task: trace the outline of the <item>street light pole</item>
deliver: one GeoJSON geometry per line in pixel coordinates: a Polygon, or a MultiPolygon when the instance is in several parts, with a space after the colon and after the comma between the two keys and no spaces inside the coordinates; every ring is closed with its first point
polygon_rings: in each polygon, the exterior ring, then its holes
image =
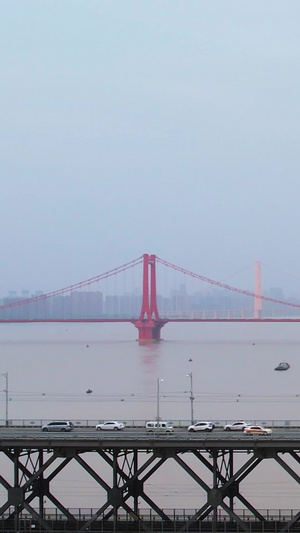
{"type": "Polygon", "coordinates": [[[194,408],[193,404],[195,397],[194,399],[193,390],[193,376],[191,371],[190,373],[186,375],[186,376],[190,378],[190,393],[191,411],[191,424],[194,424],[194,408]]]}
{"type": "Polygon", "coordinates": [[[164,380],[160,378],[157,378],[157,429],[159,425],[160,414],[159,413],[160,395],[160,382],[161,382],[164,380]]]}
{"type": "Polygon", "coordinates": [[[8,426],[8,372],[4,372],[6,373],[0,373],[1,376],[5,377],[6,382],[5,391],[4,389],[6,401],[5,420],[5,425],[8,426]]]}

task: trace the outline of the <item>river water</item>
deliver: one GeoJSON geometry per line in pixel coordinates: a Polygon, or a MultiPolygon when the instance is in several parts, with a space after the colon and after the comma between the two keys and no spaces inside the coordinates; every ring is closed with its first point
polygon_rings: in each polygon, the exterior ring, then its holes
{"type": "MultiPolygon", "coordinates": [[[[194,415],[196,420],[300,420],[300,324],[197,323],[193,324],[167,324],[162,330],[163,341],[142,346],[136,341],[137,331],[131,324],[20,324],[0,325],[1,362],[0,369],[0,419],[5,419],[5,372],[9,375],[9,419],[16,420],[52,419],[63,418],[74,420],[89,419],[149,420],[156,417],[158,404],[161,419],[189,421],[191,416],[190,391],[191,381],[188,373],[193,375],[194,415]],[[292,366],[285,372],[275,372],[273,368],[284,359],[292,366]],[[164,380],[159,382],[159,403],[157,392],[158,378],[164,380]]],[[[249,486],[247,494],[259,508],[293,507],[299,499],[298,488],[290,478],[276,477],[274,467],[265,472],[265,466],[249,486]],[[276,498],[268,490],[276,482],[276,498]]],[[[150,486],[150,497],[159,497],[161,505],[196,508],[200,501],[197,489],[189,477],[184,484],[179,477],[168,475],[150,486]]],[[[61,487],[68,505],[92,507],[97,505],[90,479],[82,480],[79,473],[71,474],[61,487]]]]}

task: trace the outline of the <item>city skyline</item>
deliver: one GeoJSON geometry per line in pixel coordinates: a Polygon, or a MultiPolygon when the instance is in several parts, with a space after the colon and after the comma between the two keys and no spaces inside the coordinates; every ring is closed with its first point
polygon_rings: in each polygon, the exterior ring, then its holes
{"type": "MultiPolygon", "coordinates": [[[[34,319],[74,318],[123,318],[138,317],[141,311],[142,303],[142,294],[136,291],[123,294],[106,294],[101,291],[84,290],[71,292],[67,295],[58,295],[49,297],[41,291],[31,295],[23,293],[22,298],[15,293],[0,299],[0,305],[6,306],[15,303],[19,304],[15,307],[0,309],[0,319],[22,319],[30,318],[34,319]]],[[[243,316],[244,312],[248,318],[254,311],[254,298],[218,288],[209,288],[205,291],[188,292],[185,285],[181,285],[179,290],[171,289],[168,296],[157,293],[157,306],[161,316],[177,318],[190,316],[192,318],[210,317],[210,313],[217,313],[221,316],[224,311],[226,316],[230,312],[233,317],[243,316]],[[202,311],[207,314],[201,315],[202,311]]],[[[268,301],[262,301],[262,312],[271,313],[275,316],[299,316],[299,308],[286,308],[279,304],[268,301]]],[[[281,288],[272,288],[261,293],[265,297],[276,300],[287,301],[281,288]]],[[[295,297],[290,302],[299,305],[300,299],[295,297]]]]}

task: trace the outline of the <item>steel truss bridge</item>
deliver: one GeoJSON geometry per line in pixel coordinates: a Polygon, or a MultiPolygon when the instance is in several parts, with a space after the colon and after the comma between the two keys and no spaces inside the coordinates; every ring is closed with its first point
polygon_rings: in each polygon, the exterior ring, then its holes
{"type": "Polygon", "coordinates": [[[300,303],[284,301],[276,298],[267,297],[262,294],[261,281],[261,268],[260,263],[256,262],[254,292],[237,288],[211,279],[177,266],[152,254],[142,254],[144,255],[121,266],[97,276],[46,294],[41,294],[28,298],[9,300],[0,305],[0,323],[49,322],[130,322],[138,329],[138,340],[143,342],[160,340],[162,326],[169,322],[300,322],[300,303]],[[211,311],[207,314],[204,309],[199,308],[192,317],[183,316],[175,317],[164,316],[158,307],[157,296],[157,264],[162,265],[172,271],[181,274],[187,278],[200,281],[204,285],[230,293],[234,293],[253,302],[252,310],[250,315],[241,309],[216,311],[211,311]],[[60,316],[52,316],[56,299],[64,308],[63,299],[67,298],[66,306],[72,308],[72,296],[76,302],[78,294],[83,289],[89,288],[101,281],[107,280],[134,268],[138,265],[142,265],[142,295],[139,316],[117,317],[101,317],[101,312],[97,309],[96,316],[83,317],[82,310],[78,309],[79,318],[60,316]],[[269,309],[264,316],[262,302],[280,307],[279,315],[274,315],[269,309]],[[48,308],[52,308],[52,315],[47,316],[48,308]],[[292,316],[288,316],[288,311],[292,311],[292,316]],[[45,311],[45,317],[41,316],[45,311]],[[21,316],[17,316],[19,311],[21,316]]]}
{"type": "Polygon", "coordinates": [[[38,436],[13,438],[4,433],[0,437],[0,460],[1,468],[0,483],[6,492],[6,499],[0,507],[0,531],[13,532],[25,531],[29,522],[36,531],[46,532],[55,531],[112,531],[116,532],[189,531],[261,531],[283,532],[288,531],[300,531],[300,509],[287,521],[268,520],[242,493],[242,483],[254,469],[258,469],[266,461],[274,461],[300,486],[300,438],[255,437],[243,438],[228,436],[215,438],[209,434],[199,438],[189,437],[162,436],[130,437],[124,435],[98,436],[83,436],[69,434],[49,436],[44,434],[38,436]],[[206,501],[190,516],[178,519],[169,514],[147,495],[146,483],[164,465],[175,462],[194,481],[199,492],[199,501],[206,501]],[[93,480],[102,502],[91,517],[75,516],[62,502],[55,493],[55,482],[59,482],[58,476],[72,462],[80,466],[93,480]],[[45,513],[45,503],[46,499],[61,516],[60,520],[50,520],[45,513]],[[243,507],[252,518],[245,521],[236,511],[236,504],[243,507]],[[146,505],[157,519],[151,521],[141,514],[146,505]],[[5,479],[3,463],[9,461],[10,471],[5,479]],[[108,468],[110,472],[110,483],[105,479],[103,472],[108,468]],[[90,465],[97,459],[98,466],[90,465]],[[191,458],[195,466],[189,465],[191,458]]]}

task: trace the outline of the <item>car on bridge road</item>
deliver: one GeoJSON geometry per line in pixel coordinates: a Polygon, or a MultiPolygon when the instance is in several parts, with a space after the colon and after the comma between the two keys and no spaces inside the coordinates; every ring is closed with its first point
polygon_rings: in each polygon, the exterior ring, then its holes
{"type": "Polygon", "coordinates": [[[151,433],[170,434],[174,432],[174,429],[171,421],[160,421],[159,422],[155,421],[149,421],[147,422],[146,423],[146,432],[151,433]]]}
{"type": "Polygon", "coordinates": [[[68,421],[54,421],[47,423],[42,426],[42,431],[44,432],[53,431],[68,432],[73,430],[74,429],[74,425],[72,422],[68,421]]]}
{"type": "Polygon", "coordinates": [[[116,431],[125,429],[124,428],[124,424],[122,422],[114,421],[105,421],[107,422],[97,424],[96,426],[96,430],[112,430],[116,431]]]}
{"type": "Polygon", "coordinates": [[[210,432],[213,430],[214,426],[211,422],[205,421],[201,421],[194,424],[193,424],[188,427],[188,431],[190,432],[203,431],[210,432]]]}
{"type": "Polygon", "coordinates": [[[224,430],[227,431],[243,431],[243,430],[250,425],[243,421],[238,421],[231,424],[227,424],[224,426],[224,430]]]}
{"type": "Polygon", "coordinates": [[[272,429],[263,427],[264,426],[256,425],[250,425],[243,429],[245,434],[260,435],[271,435],[272,433],[272,429]]]}

